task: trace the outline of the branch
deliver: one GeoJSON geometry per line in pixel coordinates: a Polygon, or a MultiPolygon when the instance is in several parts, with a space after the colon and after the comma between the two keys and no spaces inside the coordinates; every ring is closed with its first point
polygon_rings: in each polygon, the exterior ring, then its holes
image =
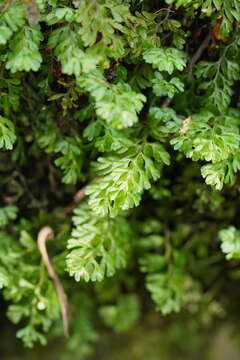
{"type": "MultiPolygon", "coordinates": [[[[190,60],[187,67],[185,71],[186,72],[189,70],[191,70],[195,63],[201,58],[202,54],[204,51],[208,46],[212,36],[212,31],[210,31],[196,52],[190,60]]],[[[174,99],[172,98],[167,97],[163,102],[161,106],[163,108],[168,107],[172,101],[174,99]]]]}
{"type": "Polygon", "coordinates": [[[69,205],[65,207],[63,211],[63,215],[69,214],[85,196],[86,194],[86,190],[87,186],[84,187],[76,192],[73,197],[73,202],[69,204],[69,205]]]}
{"type": "MultiPolygon", "coordinates": [[[[73,197],[73,202],[68,205],[64,208],[63,213],[60,215],[64,216],[72,211],[77,205],[86,195],[86,193],[87,185],[86,185],[75,193],[73,197]]],[[[91,182],[91,183],[97,180],[98,178],[98,176],[96,176],[91,182]]]]}
{"type": "Polygon", "coordinates": [[[41,254],[44,264],[46,267],[49,275],[52,279],[54,281],[59,302],[60,306],[63,324],[65,338],[69,336],[69,325],[68,327],[69,320],[69,316],[68,305],[65,293],[62,285],[60,280],[53,267],[49,258],[46,247],[46,241],[48,240],[52,240],[54,236],[53,230],[50,227],[46,226],[39,231],[37,240],[38,248],[41,254]]]}
{"type": "Polygon", "coordinates": [[[174,98],[167,97],[163,102],[161,106],[163,108],[165,108],[169,106],[173,99],[174,98]]]}
{"type": "Polygon", "coordinates": [[[212,31],[209,32],[209,33],[201,44],[196,52],[190,60],[186,69],[186,71],[189,70],[193,69],[192,68],[195,64],[201,57],[204,51],[208,46],[212,36],[212,31]]]}
{"type": "Polygon", "coordinates": [[[84,187],[75,193],[74,197],[73,198],[74,202],[77,203],[79,202],[85,197],[86,193],[86,186],[84,187]]]}

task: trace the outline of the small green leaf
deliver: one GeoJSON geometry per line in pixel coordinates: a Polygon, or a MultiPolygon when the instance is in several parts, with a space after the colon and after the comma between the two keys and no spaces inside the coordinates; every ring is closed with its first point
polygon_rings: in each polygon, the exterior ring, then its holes
{"type": "Polygon", "coordinates": [[[231,226],[226,229],[224,229],[219,232],[219,236],[221,243],[221,248],[224,254],[226,254],[226,258],[229,260],[234,258],[236,259],[240,259],[240,234],[238,230],[233,226],[231,226]]]}
{"type": "Polygon", "coordinates": [[[174,70],[178,70],[181,71],[183,70],[186,64],[186,56],[184,52],[180,50],[173,48],[150,48],[145,51],[143,55],[144,60],[148,63],[152,65],[154,69],[158,69],[160,71],[165,71],[170,74],[172,74],[174,70]]]}
{"type": "Polygon", "coordinates": [[[42,58],[39,50],[40,42],[43,38],[39,25],[33,26],[28,26],[26,25],[11,39],[10,44],[10,51],[8,55],[8,59],[5,67],[13,73],[20,71],[38,71],[42,62],[42,58]]]}
{"type": "Polygon", "coordinates": [[[16,140],[15,129],[13,122],[8,119],[4,117],[0,116],[0,148],[4,148],[7,150],[11,150],[13,149],[13,145],[16,140]]]}

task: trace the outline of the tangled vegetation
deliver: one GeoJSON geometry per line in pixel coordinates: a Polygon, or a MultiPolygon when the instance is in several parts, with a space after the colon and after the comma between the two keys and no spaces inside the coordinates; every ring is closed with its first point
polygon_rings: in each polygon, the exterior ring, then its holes
{"type": "Polygon", "coordinates": [[[186,328],[195,318],[194,332],[201,328],[209,328],[218,319],[234,318],[234,304],[239,298],[240,259],[239,184],[240,156],[240,29],[240,2],[236,0],[74,0],[0,0],[0,170],[1,205],[0,210],[0,283],[4,300],[8,305],[7,316],[16,326],[16,334],[28,348],[36,342],[43,344],[55,337],[68,336],[63,358],[77,354],[78,358],[87,356],[101,336],[102,329],[111,328],[120,333],[132,327],[155,308],[168,323],[175,322],[175,313],[183,314],[186,328]]]}

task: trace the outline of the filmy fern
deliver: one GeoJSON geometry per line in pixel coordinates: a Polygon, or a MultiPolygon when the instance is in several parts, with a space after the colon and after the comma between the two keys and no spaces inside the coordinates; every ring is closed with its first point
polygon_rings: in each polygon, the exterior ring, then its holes
{"type": "Polygon", "coordinates": [[[163,164],[169,164],[169,155],[161,144],[153,143],[149,143],[139,148],[133,149],[131,153],[127,156],[117,157],[99,158],[96,167],[96,171],[102,176],[87,187],[87,194],[90,195],[89,204],[94,211],[99,215],[106,215],[115,216],[122,210],[126,210],[135,206],[138,206],[144,189],[149,189],[151,186],[150,180],[157,180],[160,176],[161,168],[163,164]]]}
{"type": "MultiPolygon", "coordinates": [[[[154,318],[154,327],[187,325],[173,334],[186,334],[187,328],[196,329],[203,327],[205,335],[210,333],[221,317],[229,322],[239,314],[227,318],[230,308],[238,309],[239,295],[236,283],[239,279],[240,237],[238,227],[240,152],[240,95],[239,91],[240,69],[240,4],[238,0],[171,0],[159,1],[137,0],[82,0],[78,1],[34,0],[0,0],[0,264],[0,286],[7,317],[18,327],[17,334],[29,348],[36,342],[46,344],[48,336],[60,338],[62,332],[61,313],[65,327],[68,322],[70,338],[64,342],[59,359],[83,359],[90,354],[94,342],[100,337],[101,344],[105,325],[120,333],[134,327],[141,315],[141,325],[154,318]],[[54,240],[45,243],[45,253],[37,241],[40,229],[51,226],[54,240]],[[162,315],[179,312],[179,316],[162,321],[162,315]],[[154,310],[159,311],[159,317],[151,315],[154,310]]],[[[184,358],[193,358],[188,352],[184,358]]]]}
{"type": "Polygon", "coordinates": [[[92,280],[93,281],[101,281],[105,276],[112,276],[118,268],[125,266],[127,256],[126,252],[128,244],[129,230],[127,222],[122,218],[116,218],[112,220],[105,218],[98,218],[92,214],[90,210],[86,205],[75,210],[75,214],[73,220],[75,227],[72,232],[72,238],[69,239],[67,247],[71,250],[67,258],[67,264],[70,274],[78,281],[83,278],[86,281],[92,280]]]}

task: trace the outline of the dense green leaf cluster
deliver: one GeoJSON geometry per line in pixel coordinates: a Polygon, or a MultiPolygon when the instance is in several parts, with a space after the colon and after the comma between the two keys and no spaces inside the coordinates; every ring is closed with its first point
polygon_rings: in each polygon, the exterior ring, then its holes
{"type": "Polygon", "coordinates": [[[116,218],[113,220],[102,218],[93,217],[87,206],[75,210],[75,215],[73,220],[75,227],[72,232],[72,238],[68,240],[67,249],[74,249],[67,255],[67,264],[70,275],[74,275],[76,281],[83,279],[86,281],[101,281],[105,276],[113,276],[117,269],[123,267],[126,263],[126,250],[129,240],[129,232],[128,225],[124,218],[116,218]],[[101,236],[105,233],[105,237],[101,236]]]}
{"type": "Polygon", "coordinates": [[[70,336],[63,359],[88,355],[98,337],[95,328],[110,327],[119,332],[128,330],[151,308],[155,307],[162,315],[183,311],[194,316],[198,324],[204,326],[228,311],[231,298],[227,298],[226,285],[239,278],[239,265],[240,248],[239,221],[236,214],[239,205],[240,135],[240,31],[240,4],[238,0],[153,0],[82,0],[78,1],[54,0],[0,0],[0,183],[1,193],[0,216],[0,286],[8,306],[7,317],[18,326],[17,335],[29,347],[38,341],[44,345],[47,332],[59,338],[62,334],[61,315],[61,300],[37,244],[37,236],[42,227],[51,226],[55,239],[47,244],[50,259],[64,289],[70,310],[70,336]]]}

